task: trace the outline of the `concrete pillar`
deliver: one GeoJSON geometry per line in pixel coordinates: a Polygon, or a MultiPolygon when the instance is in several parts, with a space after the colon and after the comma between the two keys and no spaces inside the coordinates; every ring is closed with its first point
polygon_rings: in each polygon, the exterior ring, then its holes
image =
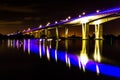
{"type": "Polygon", "coordinates": [[[82,39],[89,39],[89,25],[86,23],[82,23],[82,39]]]}
{"type": "Polygon", "coordinates": [[[51,36],[50,28],[49,31],[47,28],[47,38],[50,38],[51,36]]]}
{"type": "Polygon", "coordinates": [[[47,31],[49,30],[45,29],[45,38],[47,38],[48,32],[47,31]]]}
{"type": "Polygon", "coordinates": [[[41,29],[43,30],[40,30],[40,38],[43,38],[43,35],[45,35],[45,30],[41,29]]]}
{"type": "Polygon", "coordinates": [[[35,39],[36,38],[40,38],[40,32],[39,31],[35,31],[34,34],[35,39]]]}
{"type": "Polygon", "coordinates": [[[38,29],[37,38],[40,38],[40,31],[38,29]]]}
{"type": "Polygon", "coordinates": [[[65,38],[68,38],[68,27],[65,27],[65,38]]]}
{"type": "Polygon", "coordinates": [[[103,39],[103,32],[102,25],[98,24],[95,24],[95,39],[103,39]]]}
{"type": "Polygon", "coordinates": [[[56,27],[56,39],[59,39],[59,36],[58,27],[56,27]]]}

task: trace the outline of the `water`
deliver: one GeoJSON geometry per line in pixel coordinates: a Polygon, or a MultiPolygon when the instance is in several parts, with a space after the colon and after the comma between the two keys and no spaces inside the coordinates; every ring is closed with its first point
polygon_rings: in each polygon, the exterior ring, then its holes
{"type": "Polygon", "coordinates": [[[1,76],[8,79],[10,78],[14,79],[41,79],[41,78],[45,79],[49,78],[50,79],[73,79],[71,80],[80,79],[92,79],[96,80],[111,79],[120,79],[120,57],[119,59],[120,53],[120,47],[119,45],[120,41],[111,39],[109,40],[86,40],[74,39],[64,40],[58,39],[60,40],[46,39],[34,39],[12,40],[8,39],[10,40],[1,40],[0,43],[0,68],[1,76]]]}

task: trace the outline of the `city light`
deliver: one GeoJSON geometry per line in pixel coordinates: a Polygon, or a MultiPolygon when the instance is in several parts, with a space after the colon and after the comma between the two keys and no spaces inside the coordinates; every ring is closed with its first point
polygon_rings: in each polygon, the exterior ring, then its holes
{"type": "Polygon", "coordinates": [[[69,19],[71,19],[70,15],[68,18],[69,19]]]}
{"type": "Polygon", "coordinates": [[[87,13],[84,12],[81,14],[85,15],[87,13]]]}
{"type": "Polygon", "coordinates": [[[46,26],[49,26],[50,24],[50,22],[48,22],[46,26]]]}
{"type": "Polygon", "coordinates": [[[42,28],[42,25],[39,25],[39,28],[42,28]]]}
{"type": "Polygon", "coordinates": [[[65,20],[68,21],[68,18],[65,20]]]}
{"type": "Polygon", "coordinates": [[[28,28],[28,32],[29,31],[32,29],[28,28]]]}
{"type": "Polygon", "coordinates": [[[81,15],[78,16],[81,17],[81,15]]]}
{"type": "Polygon", "coordinates": [[[101,12],[99,11],[101,10],[96,10],[97,13],[101,12]]]}
{"type": "Polygon", "coordinates": [[[56,24],[59,22],[55,21],[55,25],[56,24]]]}

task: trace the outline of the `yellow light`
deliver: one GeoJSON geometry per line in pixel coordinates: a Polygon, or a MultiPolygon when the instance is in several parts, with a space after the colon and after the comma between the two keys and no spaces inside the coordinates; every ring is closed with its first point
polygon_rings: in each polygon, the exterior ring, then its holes
{"type": "Polygon", "coordinates": [[[95,45],[94,56],[94,60],[100,62],[101,61],[100,50],[100,45],[98,40],[95,41],[95,45]]]}
{"type": "Polygon", "coordinates": [[[81,68],[82,67],[84,72],[85,72],[85,68],[88,61],[88,58],[86,54],[85,53],[81,53],[81,55],[79,57],[79,68],[81,68]]]}
{"type": "Polygon", "coordinates": [[[39,31],[34,31],[37,33],[39,31]]]}
{"type": "Polygon", "coordinates": [[[50,22],[48,22],[46,26],[49,26],[50,24],[50,22]]]}
{"type": "Polygon", "coordinates": [[[80,58],[82,65],[86,65],[89,59],[88,58],[87,54],[83,53],[81,53],[80,58]]]}
{"type": "Polygon", "coordinates": [[[88,22],[88,18],[86,17],[84,18],[83,18],[79,21],[82,23],[87,23],[88,22]]]}
{"type": "Polygon", "coordinates": [[[70,15],[68,18],[69,19],[71,19],[70,15]]]}
{"type": "Polygon", "coordinates": [[[101,22],[101,20],[98,20],[93,23],[95,24],[100,24],[101,22]]]}
{"type": "Polygon", "coordinates": [[[98,18],[98,16],[91,16],[81,17],[81,15],[79,15],[79,18],[69,22],[71,24],[82,23],[86,23],[93,20],[98,18]]]}
{"type": "Polygon", "coordinates": [[[8,38],[8,47],[10,47],[10,40],[8,38]]]}
{"type": "Polygon", "coordinates": [[[70,68],[71,67],[70,58],[68,56],[68,67],[70,68]]]}
{"type": "Polygon", "coordinates": [[[28,31],[30,31],[30,28],[28,28],[28,31]]]}

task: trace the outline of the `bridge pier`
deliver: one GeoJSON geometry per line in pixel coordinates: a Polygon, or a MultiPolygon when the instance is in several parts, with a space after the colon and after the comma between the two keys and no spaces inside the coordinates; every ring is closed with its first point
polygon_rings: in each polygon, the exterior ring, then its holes
{"type": "Polygon", "coordinates": [[[31,32],[27,33],[31,36],[34,36],[33,32],[31,32]]]}
{"type": "Polygon", "coordinates": [[[37,32],[39,31],[34,31],[34,37],[37,38],[37,32]]]}
{"type": "Polygon", "coordinates": [[[36,38],[40,38],[40,31],[35,31],[34,34],[35,39],[36,38]]]}
{"type": "Polygon", "coordinates": [[[49,30],[45,29],[45,38],[47,38],[48,31],[47,33],[47,31],[49,30]]]}
{"type": "Polygon", "coordinates": [[[103,39],[103,30],[102,27],[103,29],[102,25],[98,24],[95,24],[95,39],[103,39]]]}
{"type": "Polygon", "coordinates": [[[65,37],[67,40],[68,36],[68,27],[65,27],[65,37]]]}
{"type": "Polygon", "coordinates": [[[82,23],[82,39],[89,39],[89,25],[86,23],[82,23]]]}
{"type": "Polygon", "coordinates": [[[58,27],[56,27],[56,39],[59,39],[59,36],[58,27]]]}

